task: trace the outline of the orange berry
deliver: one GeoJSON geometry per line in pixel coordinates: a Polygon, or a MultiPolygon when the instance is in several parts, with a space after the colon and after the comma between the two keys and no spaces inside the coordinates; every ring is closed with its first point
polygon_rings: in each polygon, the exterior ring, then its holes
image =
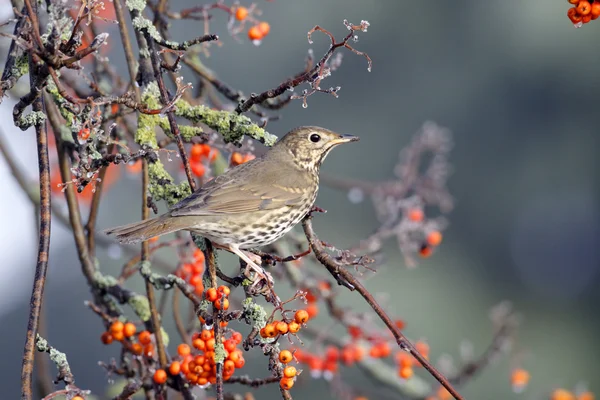
{"type": "Polygon", "coordinates": [[[365,352],[363,348],[363,347],[356,345],[358,346],[353,346],[354,353],[354,357],[355,361],[360,361],[364,358],[365,352]]]}
{"type": "Polygon", "coordinates": [[[258,28],[261,33],[263,37],[268,35],[270,31],[270,26],[268,22],[264,21],[263,21],[258,24],[258,28]]]}
{"type": "Polygon", "coordinates": [[[415,208],[409,210],[407,215],[408,219],[414,222],[421,222],[424,218],[424,213],[421,209],[415,208]]]}
{"type": "Polygon", "coordinates": [[[396,353],[395,358],[396,363],[402,368],[410,367],[414,364],[414,360],[412,356],[408,353],[404,351],[400,351],[396,353]]]}
{"type": "Polygon", "coordinates": [[[128,322],[124,325],[123,332],[125,337],[129,337],[134,336],[137,330],[136,325],[130,322],[128,322]]]}
{"type": "Polygon", "coordinates": [[[293,334],[297,333],[300,330],[301,326],[300,324],[295,321],[290,321],[292,322],[288,323],[288,331],[293,334]]]}
{"type": "Polygon", "coordinates": [[[263,37],[263,35],[261,31],[258,26],[252,26],[248,31],[248,36],[250,40],[261,40],[263,37]]]}
{"type": "Polygon", "coordinates": [[[228,339],[224,342],[224,346],[225,350],[229,353],[232,353],[236,348],[236,342],[232,339],[228,339]]]}
{"type": "Polygon", "coordinates": [[[586,1],[587,0],[583,0],[579,2],[576,8],[578,13],[583,16],[588,15],[591,11],[591,6],[590,2],[586,1]]]}
{"type": "Polygon", "coordinates": [[[511,384],[515,392],[521,392],[527,385],[530,379],[530,373],[526,370],[521,368],[517,368],[512,371],[511,376],[511,384]]]}
{"type": "Polygon", "coordinates": [[[309,320],[310,316],[308,311],[306,310],[297,310],[294,316],[295,321],[300,324],[304,324],[305,323],[309,320]]]}
{"type": "Polygon", "coordinates": [[[312,303],[307,305],[306,312],[308,313],[309,319],[315,318],[318,315],[319,311],[318,305],[316,303],[312,303]]]}
{"type": "Polygon", "coordinates": [[[592,14],[587,14],[582,17],[582,23],[587,24],[585,23],[589,23],[592,19],[592,14]]]}
{"type": "Polygon", "coordinates": [[[218,287],[217,290],[218,293],[225,296],[229,296],[229,295],[231,291],[229,287],[222,285],[218,287]]]}
{"type": "Polygon", "coordinates": [[[191,269],[192,274],[195,275],[201,276],[203,274],[204,270],[204,262],[202,261],[198,261],[198,260],[192,264],[191,269]]]}
{"type": "Polygon", "coordinates": [[[124,323],[120,321],[114,321],[110,326],[109,331],[114,334],[114,333],[118,332],[122,332],[124,328],[124,323]]]}
{"type": "Polygon", "coordinates": [[[87,140],[89,138],[90,134],[90,129],[86,128],[82,128],[78,133],[78,135],[79,139],[83,140],[87,140]]]}
{"type": "Polygon", "coordinates": [[[148,343],[150,344],[145,345],[143,349],[143,354],[148,357],[149,357],[153,356],[154,352],[154,346],[152,343],[148,343]]]}
{"type": "Polygon", "coordinates": [[[440,400],[450,400],[453,398],[449,391],[448,390],[442,386],[440,386],[437,392],[437,396],[439,399],[440,400]]]}
{"type": "Polygon", "coordinates": [[[420,249],[418,253],[422,256],[420,257],[426,258],[430,256],[433,252],[432,248],[429,246],[425,244],[423,244],[420,249]]]}
{"type": "Polygon", "coordinates": [[[139,343],[133,343],[131,346],[131,352],[136,355],[141,355],[143,352],[143,346],[139,343]]]}
{"type": "Polygon", "coordinates": [[[243,163],[243,158],[241,154],[237,152],[233,152],[231,155],[231,164],[234,165],[238,165],[243,163]]]}
{"type": "Polygon", "coordinates": [[[410,367],[403,367],[399,369],[398,374],[401,378],[406,379],[408,379],[412,377],[414,373],[413,369],[410,367]]]}
{"type": "Polygon", "coordinates": [[[180,356],[184,357],[191,353],[191,351],[190,346],[184,343],[180,343],[177,348],[177,352],[180,356]]]}
{"type": "Polygon", "coordinates": [[[381,356],[381,350],[379,346],[375,345],[374,345],[370,348],[369,352],[369,356],[373,358],[380,358],[381,356]]]}
{"type": "Polygon", "coordinates": [[[195,260],[197,263],[201,263],[203,264],[205,260],[205,256],[203,251],[199,249],[196,248],[194,251],[193,256],[195,260]]]}
{"type": "Polygon", "coordinates": [[[294,383],[294,382],[293,378],[285,378],[285,377],[280,380],[280,387],[285,390],[289,390],[293,387],[294,383]]]}
{"type": "Polygon", "coordinates": [[[582,18],[582,14],[581,16],[577,11],[576,7],[572,7],[567,11],[567,15],[573,24],[577,24],[577,23],[581,22],[582,18]]]}
{"type": "Polygon", "coordinates": [[[170,364],[169,369],[169,373],[172,375],[177,375],[180,373],[181,369],[181,363],[178,361],[174,361],[170,364]]]}
{"type": "Polygon", "coordinates": [[[363,334],[362,330],[360,327],[356,326],[349,326],[348,329],[348,333],[352,338],[356,339],[360,338],[363,334]]]}
{"type": "Polygon", "coordinates": [[[551,400],[574,400],[576,399],[575,395],[568,391],[564,389],[559,388],[554,390],[551,395],[551,400]]]}
{"type": "Polygon", "coordinates": [[[190,165],[192,172],[198,177],[203,177],[206,171],[206,167],[200,162],[194,162],[190,164],[190,165]]]}
{"type": "Polygon", "coordinates": [[[72,396],[71,400],[84,400],[84,398],[78,395],[77,395],[73,397],[72,396]]]}
{"type": "Polygon", "coordinates": [[[124,340],[125,336],[124,337],[124,333],[121,329],[121,331],[119,331],[111,333],[112,336],[114,340],[119,341],[120,341],[124,340]]]}
{"type": "Polygon", "coordinates": [[[167,380],[167,373],[162,369],[157,369],[154,374],[153,377],[154,382],[158,384],[164,384],[167,380]]]}
{"type": "Polygon", "coordinates": [[[289,327],[287,323],[283,321],[279,321],[275,326],[276,329],[279,334],[285,334],[288,332],[289,328],[289,327]]]}
{"type": "Polygon", "coordinates": [[[234,362],[230,360],[226,360],[223,365],[223,372],[226,374],[233,374],[233,373],[235,370],[235,364],[234,362]]]}
{"type": "Polygon", "coordinates": [[[216,289],[211,287],[212,288],[207,289],[205,296],[205,298],[209,301],[214,303],[218,298],[218,293],[216,289]]]}
{"type": "Polygon", "coordinates": [[[240,7],[242,6],[238,7],[237,8],[235,12],[235,18],[239,21],[243,21],[248,15],[248,9],[245,7],[240,7]]]}
{"type": "Polygon", "coordinates": [[[235,349],[229,353],[228,358],[229,359],[235,362],[241,358],[243,357],[241,350],[235,349]]]}
{"type": "Polygon", "coordinates": [[[269,338],[273,338],[277,336],[277,332],[275,326],[272,324],[268,324],[262,329],[264,329],[266,337],[269,338]]]}
{"type": "Polygon", "coordinates": [[[571,4],[575,4],[575,5],[579,3],[580,0],[569,0],[567,1],[571,4]]]}
{"type": "Polygon", "coordinates": [[[600,18],[600,3],[596,2],[594,2],[591,6],[591,11],[592,19],[597,19],[599,16],[600,18]]]}
{"type": "Polygon", "coordinates": [[[338,360],[340,355],[340,352],[338,348],[334,346],[328,346],[325,351],[325,358],[329,361],[334,361],[334,362],[338,360]]]}
{"type": "Polygon", "coordinates": [[[114,339],[113,338],[110,332],[106,331],[108,332],[104,332],[101,336],[101,340],[103,344],[108,345],[112,343],[114,339]]]}
{"type": "Polygon", "coordinates": [[[354,356],[354,352],[350,345],[346,346],[345,346],[341,352],[340,357],[341,362],[345,365],[347,366],[352,365],[355,361],[354,356]]]}
{"type": "Polygon", "coordinates": [[[229,301],[227,298],[223,298],[214,302],[214,306],[219,310],[227,310],[229,307],[229,301]]]}
{"type": "Polygon", "coordinates": [[[191,161],[196,162],[201,162],[202,157],[206,155],[210,151],[210,147],[208,145],[204,144],[194,144],[191,149],[190,154],[191,161]]]}
{"type": "Polygon", "coordinates": [[[148,331],[146,330],[139,333],[138,338],[139,342],[143,345],[146,345],[151,343],[151,333],[148,331]]]}
{"type": "Polygon", "coordinates": [[[391,353],[391,348],[389,343],[387,342],[381,342],[379,345],[380,357],[383,358],[389,357],[391,353]]]}
{"type": "Polygon", "coordinates": [[[245,359],[242,357],[241,356],[238,360],[234,361],[235,365],[235,366],[237,369],[241,369],[245,364],[245,359]]]}
{"type": "Polygon", "coordinates": [[[212,338],[206,341],[206,348],[211,351],[212,351],[216,348],[215,347],[216,342],[214,338],[212,338]]]}
{"type": "Polygon", "coordinates": [[[202,281],[199,281],[194,287],[194,292],[199,296],[203,294],[204,290],[204,285],[202,281]]]}
{"type": "Polygon", "coordinates": [[[281,350],[279,354],[279,361],[284,364],[286,364],[292,361],[293,359],[293,354],[288,350],[281,350]]]}
{"type": "Polygon", "coordinates": [[[284,368],[283,373],[284,377],[288,378],[292,378],[296,376],[297,375],[297,371],[295,367],[293,366],[288,366],[284,368]]]}
{"type": "Polygon", "coordinates": [[[239,332],[234,332],[232,335],[232,339],[236,344],[240,344],[242,342],[243,338],[242,334],[239,332]]]}
{"type": "Polygon", "coordinates": [[[399,329],[401,330],[405,328],[406,324],[403,320],[399,319],[398,319],[394,321],[395,326],[399,329]]]}
{"type": "Polygon", "coordinates": [[[426,240],[428,244],[432,246],[436,246],[440,244],[442,240],[442,234],[438,231],[432,231],[427,235],[426,240]]]}
{"type": "Polygon", "coordinates": [[[206,348],[206,342],[200,338],[197,338],[192,341],[192,346],[196,349],[202,351],[204,351],[206,348]]]}

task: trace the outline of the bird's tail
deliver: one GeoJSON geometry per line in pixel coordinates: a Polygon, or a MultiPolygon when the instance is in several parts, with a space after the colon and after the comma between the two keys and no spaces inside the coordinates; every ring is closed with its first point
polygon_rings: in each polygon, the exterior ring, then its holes
{"type": "Polygon", "coordinates": [[[156,218],[141,221],[108,229],[102,232],[108,235],[114,235],[117,240],[121,243],[128,244],[132,244],[144,241],[154,237],[170,233],[187,228],[187,223],[186,218],[174,217],[167,214],[156,218]]]}

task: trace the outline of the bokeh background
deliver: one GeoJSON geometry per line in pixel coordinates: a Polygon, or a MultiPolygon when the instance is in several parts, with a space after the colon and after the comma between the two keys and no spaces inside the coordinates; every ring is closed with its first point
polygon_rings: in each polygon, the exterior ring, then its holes
{"type": "MultiPolygon", "coordinates": [[[[355,46],[373,58],[373,71],[368,73],[364,59],[346,52],[342,66],[322,86],[343,86],[338,99],[324,95],[311,96],[307,110],[297,101],[282,111],[282,120],[268,124],[271,132],[279,135],[298,125],[313,124],[361,136],[361,141],[330,154],[322,170],[332,176],[377,180],[392,178],[399,151],[426,120],[432,120],[452,130],[455,144],[451,159],[454,172],[448,184],[456,202],[441,250],[414,270],[407,270],[393,242],[386,246],[386,263],[367,283],[372,291],[387,296],[387,310],[408,321],[407,334],[413,338],[428,338],[434,359],[445,353],[457,355],[460,342],[470,340],[478,353],[485,349],[492,332],[488,316],[490,308],[502,300],[510,300],[524,317],[517,345],[526,352],[522,365],[533,373],[531,383],[525,394],[513,395],[509,383],[510,362],[504,357],[461,390],[467,399],[543,399],[554,387],[572,388],[581,381],[600,393],[599,369],[600,289],[600,181],[597,101],[600,90],[600,54],[597,50],[600,23],[594,22],[575,30],[566,17],[568,2],[542,0],[489,2],[468,0],[426,2],[389,0],[315,0],[258,2],[272,28],[270,36],[258,48],[243,40],[241,45],[227,36],[225,18],[217,12],[210,28],[222,38],[223,47],[213,46],[207,63],[223,80],[247,93],[270,88],[303,68],[306,51],[312,47],[317,57],[327,49],[329,39],[316,33],[313,46],[307,43],[306,32],[317,23],[339,36],[346,33],[342,20],[368,20],[372,25],[355,46]]],[[[18,397],[20,364],[36,250],[34,210],[0,159],[0,302],[2,398],[11,399],[18,397]]],[[[96,361],[118,356],[116,346],[105,347],[100,344],[101,322],[82,303],[90,297],[79,269],[71,234],[56,221],[53,225],[49,278],[46,293],[47,331],[51,343],[67,353],[78,385],[102,396],[108,380],[96,361]]],[[[370,203],[351,204],[345,193],[324,187],[316,203],[329,211],[314,222],[321,237],[341,247],[353,244],[377,226],[370,203]]],[[[127,179],[113,186],[101,208],[101,228],[135,220],[139,212],[139,182],[127,179]]],[[[36,161],[33,131],[22,132],[12,127],[12,97],[1,104],[2,134],[35,185],[36,161]]],[[[332,398],[323,380],[294,388],[294,399],[332,398]]],[[[199,23],[186,22],[172,25],[175,39],[190,38],[203,30],[199,23]]],[[[363,388],[366,394],[375,393],[375,384],[354,371],[343,370],[343,378],[363,388]]],[[[113,35],[110,59],[123,75],[127,74],[117,35],[113,35]]],[[[111,260],[103,251],[99,256],[104,270],[115,273],[126,259],[111,260]]],[[[366,309],[359,296],[343,295],[344,303],[357,309],[366,309]]],[[[260,358],[247,371],[255,377],[266,373],[260,358]]],[[[260,392],[259,398],[279,398],[273,387],[260,392]]],[[[2,2],[2,17],[10,16],[9,2],[2,2]]],[[[172,10],[192,4],[174,0],[172,10]]]]}

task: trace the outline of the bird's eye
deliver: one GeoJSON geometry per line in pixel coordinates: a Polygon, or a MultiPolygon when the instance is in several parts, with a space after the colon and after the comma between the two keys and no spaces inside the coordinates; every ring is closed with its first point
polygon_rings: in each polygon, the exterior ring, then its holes
{"type": "Polygon", "coordinates": [[[319,142],[321,138],[319,134],[314,133],[310,135],[310,138],[311,142],[315,143],[319,142]]]}

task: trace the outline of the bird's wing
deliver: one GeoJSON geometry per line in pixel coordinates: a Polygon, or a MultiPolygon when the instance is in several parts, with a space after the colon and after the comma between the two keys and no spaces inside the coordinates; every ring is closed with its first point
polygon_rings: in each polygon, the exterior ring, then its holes
{"type": "Polygon", "coordinates": [[[174,206],[171,210],[171,216],[199,216],[244,213],[278,208],[284,206],[294,207],[302,205],[304,191],[306,184],[303,180],[296,177],[295,171],[285,171],[285,168],[262,168],[255,174],[240,174],[243,170],[247,170],[250,165],[245,168],[241,168],[235,173],[222,175],[209,182],[190,196],[174,206]],[[239,179],[242,175],[246,179],[239,179]]]}

